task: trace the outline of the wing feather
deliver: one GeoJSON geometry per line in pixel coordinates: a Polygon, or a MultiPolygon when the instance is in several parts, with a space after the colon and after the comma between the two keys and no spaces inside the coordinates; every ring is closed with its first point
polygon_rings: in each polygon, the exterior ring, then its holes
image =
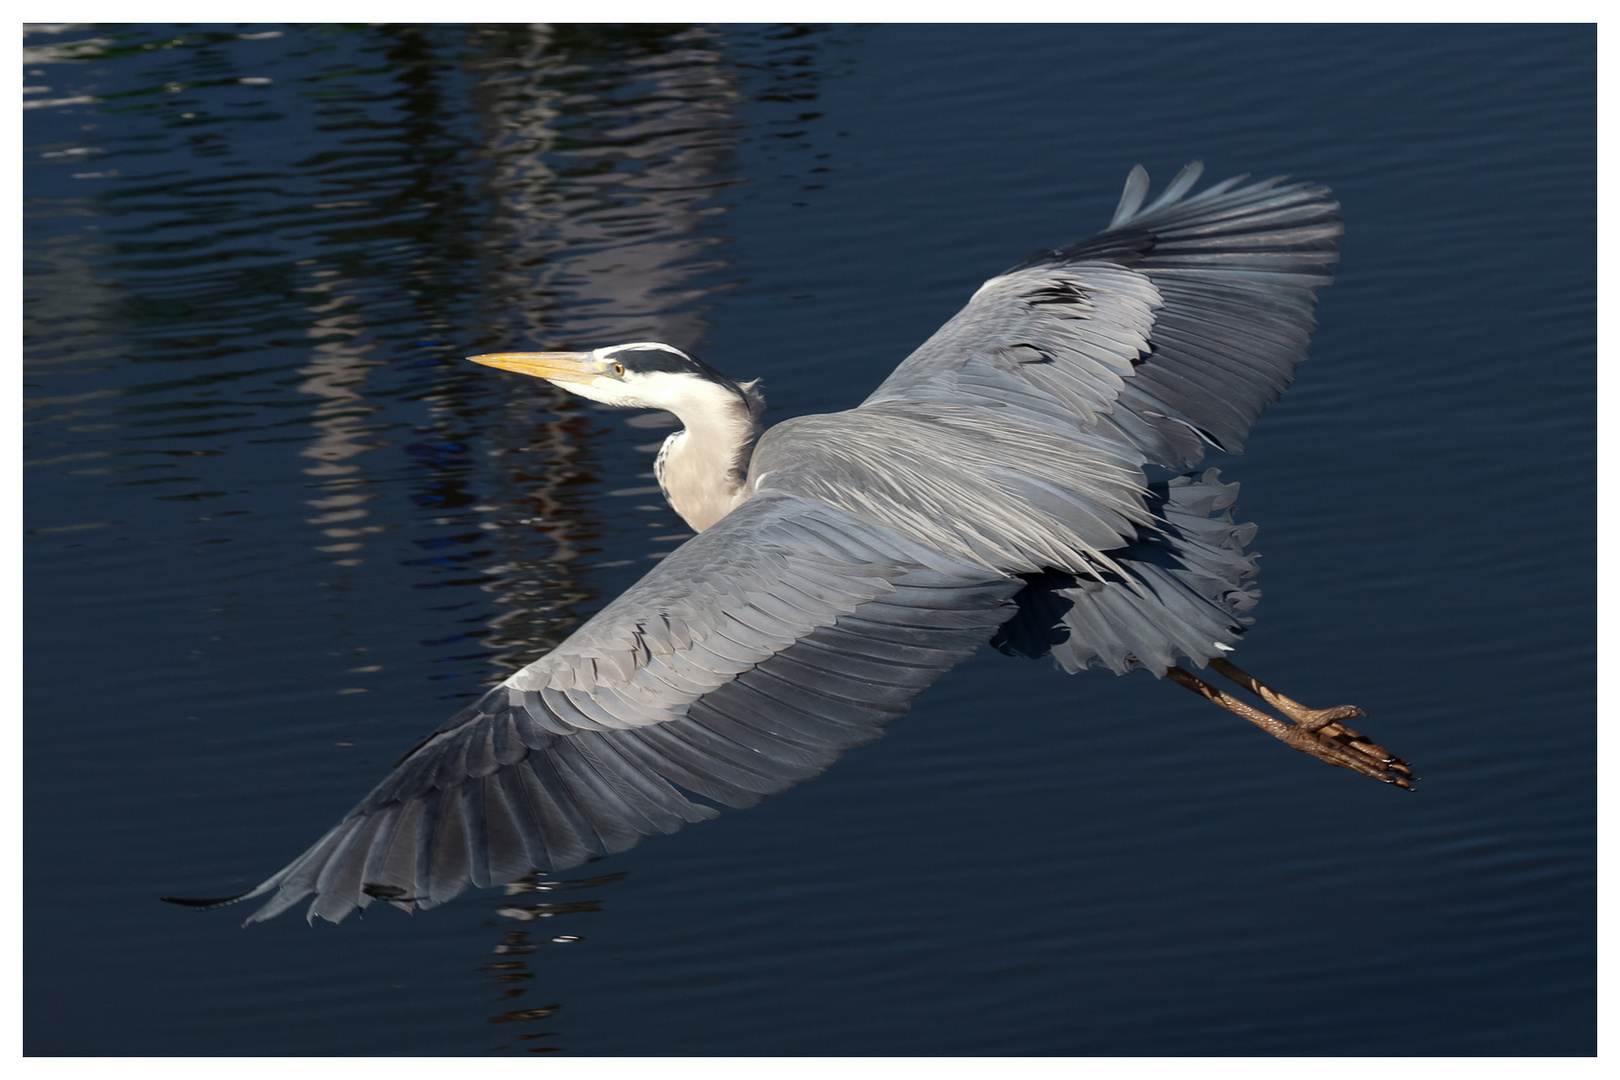
{"type": "Polygon", "coordinates": [[[266,920],[313,893],[309,916],[337,921],[379,899],[413,910],[535,870],[559,870],[716,815],[714,805],[743,807],[820,772],[844,750],[874,739],[914,698],[1007,619],[1015,590],[1038,625],[1004,628],[996,642],[1009,651],[1048,650],[1064,667],[1164,668],[1184,655],[1201,664],[1237,639],[1253,601],[1250,534],[1227,514],[1236,486],[1183,477],[1149,489],[1143,465],[1194,465],[1211,445],[1236,452],[1262,408],[1285,389],[1306,353],[1317,288],[1328,283],[1342,227],[1327,188],[1234,178],[1193,194],[1203,167],[1194,162],[1150,203],[1146,171],[1133,169],[1109,229],[1086,241],[1036,255],[987,283],[855,411],[778,424],[759,441],[749,471],[754,497],[686,544],[552,651],[486,694],[409,752],[359,805],[287,867],[238,899],[268,898],[248,921],[266,920]]]}
{"type": "Polygon", "coordinates": [[[1017,580],[916,543],[835,508],[779,492],[758,497],[681,548],[550,654],[514,675],[429,737],[313,848],[241,899],[274,894],[248,921],[270,917],[313,893],[309,916],[338,921],[379,897],[406,908],[435,906],[469,888],[495,884],[533,869],[558,870],[715,815],[715,809],[687,796],[741,808],[820,772],[844,750],[872,739],[925,687],[984,640],[1007,615],[1017,580]]]}
{"type": "Polygon", "coordinates": [[[1330,283],[1342,224],[1327,188],[1273,179],[1239,187],[1240,177],[1189,195],[1203,168],[1194,162],[1149,206],[1145,170],[1133,169],[1110,227],[1096,238],[1039,254],[986,283],[961,311],[900,365],[865,404],[904,408],[940,401],[1001,409],[986,421],[1099,430],[1138,451],[1138,461],[1178,468],[1197,464],[1208,444],[1237,453],[1259,412],[1285,389],[1306,352],[1317,288],[1330,283]],[[994,362],[1019,350],[1039,354],[1043,363],[1023,365],[994,362]]]}

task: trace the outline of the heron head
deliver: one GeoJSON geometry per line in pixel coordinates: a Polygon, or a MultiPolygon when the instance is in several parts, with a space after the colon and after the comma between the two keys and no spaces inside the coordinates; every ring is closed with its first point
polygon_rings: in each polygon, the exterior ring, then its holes
{"type": "Polygon", "coordinates": [[[738,384],[705,363],[672,345],[654,342],[635,342],[580,352],[501,353],[467,357],[473,362],[544,379],[567,391],[610,406],[668,410],[685,419],[702,412],[743,408],[751,415],[758,412],[761,401],[753,383],[738,384]]]}

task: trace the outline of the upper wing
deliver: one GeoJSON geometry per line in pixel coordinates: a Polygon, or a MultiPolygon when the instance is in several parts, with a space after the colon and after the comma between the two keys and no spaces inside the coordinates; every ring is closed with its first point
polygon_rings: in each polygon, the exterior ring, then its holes
{"type": "Polygon", "coordinates": [[[981,643],[1006,616],[1018,581],[930,549],[829,506],[779,492],[750,500],[678,550],[549,654],[512,676],[423,741],[350,813],[297,860],[238,900],[276,893],[249,921],[267,920],[314,892],[309,915],[338,921],[378,897],[404,906],[439,904],[473,885],[501,884],[534,869],[562,869],[717,813],[677,789],[738,808],[821,772],[843,749],[872,740],[917,694],[981,643]]]}
{"type": "Polygon", "coordinates": [[[1326,187],[1274,179],[1241,187],[1237,177],[1187,197],[1203,166],[1194,162],[1146,209],[1147,173],[1135,167],[1110,227],[1093,239],[1037,255],[984,284],[964,308],[898,367],[865,404],[945,403],[994,407],[1009,420],[1066,432],[1090,428],[1141,451],[1142,460],[1172,467],[1191,466],[1201,459],[1205,442],[1235,453],[1263,407],[1282,393],[1305,356],[1318,286],[1329,284],[1342,224],[1326,187]]]}

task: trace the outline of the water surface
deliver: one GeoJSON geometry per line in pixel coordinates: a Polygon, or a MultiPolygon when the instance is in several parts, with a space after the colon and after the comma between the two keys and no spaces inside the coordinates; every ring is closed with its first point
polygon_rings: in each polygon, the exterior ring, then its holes
{"type": "Polygon", "coordinates": [[[32,1054],[1592,1054],[1595,1050],[1595,33],[1590,27],[142,27],[42,27],[25,36],[26,1050],[32,1054]],[[1365,730],[1418,765],[1423,789],[1412,797],[1301,757],[1166,681],[1058,671],[984,650],[930,690],[884,738],[766,803],[517,890],[471,893],[440,909],[309,927],[294,914],[243,932],[241,908],[201,914],[157,903],[161,894],[220,895],[257,883],[313,841],[411,745],[469,698],[551,647],[686,536],[649,479],[660,419],[609,411],[460,361],[471,352],[660,338],[694,350],[729,375],[764,378],[771,420],[853,405],[985,279],[1029,253],[1100,229],[1138,161],[1161,183],[1195,157],[1211,175],[1289,173],[1333,186],[1347,225],[1337,283],[1323,293],[1311,360],[1238,457],[1211,461],[1243,486],[1238,519],[1258,522],[1264,598],[1239,662],[1306,702],[1366,707],[1365,730]]]}

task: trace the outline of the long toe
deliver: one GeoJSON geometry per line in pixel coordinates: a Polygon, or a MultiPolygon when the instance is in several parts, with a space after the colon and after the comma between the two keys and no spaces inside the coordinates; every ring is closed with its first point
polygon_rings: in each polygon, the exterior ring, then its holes
{"type": "Polygon", "coordinates": [[[1358,732],[1334,720],[1310,733],[1321,748],[1328,751],[1332,756],[1319,755],[1332,762],[1410,791],[1415,778],[1408,763],[1358,732]]]}

